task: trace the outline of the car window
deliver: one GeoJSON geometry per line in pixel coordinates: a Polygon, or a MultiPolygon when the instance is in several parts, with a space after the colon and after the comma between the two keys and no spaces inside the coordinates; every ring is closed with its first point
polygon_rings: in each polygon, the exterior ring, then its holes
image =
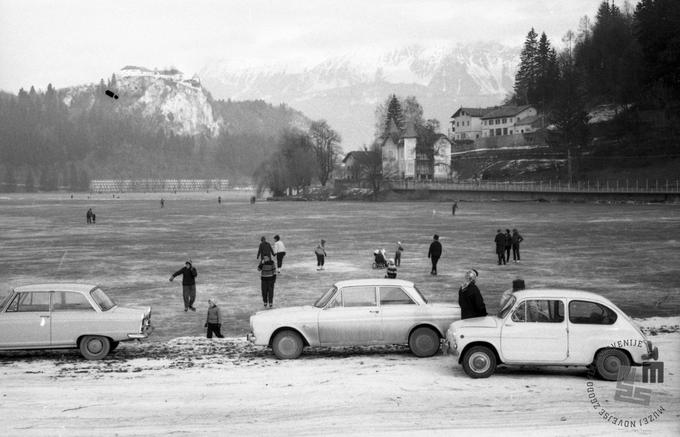
{"type": "Polygon", "coordinates": [[[576,324],[590,324],[609,325],[615,323],[617,316],[615,312],[609,308],[601,304],[587,301],[578,301],[577,300],[569,302],[569,322],[576,324]]]}
{"type": "Polygon", "coordinates": [[[561,300],[543,299],[529,299],[521,303],[513,313],[512,320],[518,322],[545,323],[560,323],[564,321],[564,305],[561,300]]]}
{"type": "Polygon", "coordinates": [[[50,292],[23,292],[17,294],[7,309],[7,312],[48,312],[50,307],[50,292]]]}
{"type": "Polygon", "coordinates": [[[513,296],[511,296],[506,302],[504,306],[499,310],[497,317],[503,319],[508,313],[514,305],[517,299],[513,296]]]}
{"type": "Polygon", "coordinates": [[[395,305],[412,304],[416,304],[401,287],[391,286],[379,287],[380,297],[380,301],[381,305],[395,305]]]}
{"type": "Polygon", "coordinates": [[[371,286],[356,286],[354,287],[346,287],[341,290],[343,306],[347,307],[372,306],[376,306],[375,287],[371,286]]]}
{"type": "Polygon", "coordinates": [[[52,307],[53,311],[94,311],[94,308],[83,294],[75,292],[55,292],[53,295],[53,300],[52,307]]]}
{"type": "Polygon", "coordinates": [[[116,302],[109,296],[100,288],[95,288],[90,294],[102,311],[107,311],[116,306],[116,302]]]}
{"type": "Polygon", "coordinates": [[[0,292],[0,309],[2,309],[7,303],[11,296],[11,292],[6,292],[8,293],[2,292],[0,292]]]}
{"type": "Polygon", "coordinates": [[[428,302],[428,301],[419,289],[414,285],[413,288],[418,294],[421,298],[424,303],[427,304],[428,302]]]}
{"type": "Polygon", "coordinates": [[[336,287],[333,287],[326,292],[315,302],[314,306],[318,308],[322,308],[326,306],[331,297],[336,293],[337,289],[336,287]]]}

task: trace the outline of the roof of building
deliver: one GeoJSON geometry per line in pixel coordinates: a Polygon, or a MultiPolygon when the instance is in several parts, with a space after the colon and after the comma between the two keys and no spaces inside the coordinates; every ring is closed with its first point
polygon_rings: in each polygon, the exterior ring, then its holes
{"type": "Polygon", "coordinates": [[[356,160],[368,159],[372,157],[373,155],[377,155],[377,153],[373,151],[350,151],[345,157],[342,162],[345,163],[350,157],[351,155],[356,160]]]}
{"type": "Polygon", "coordinates": [[[455,118],[462,115],[467,115],[471,117],[481,117],[494,110],[498,108],[496,107],[484,108],[480,108],[460,107],[452,116],[451,118],[455,118]]]}
{"type": "Polygon", "coordinates": [[[516,122],[515,123],[516,127],[518,125],[532,125],[538,121],[539,121],[541,117],[537,115],[533,115],[535,116],[531,116],[525,117],[516,122]]]}
{"type": "Polygon", "coordinates": [[[415,138],[419,135],[417,135],[414,123],[409,122],[406,126],[405,132],[402,138],[415,138]]]}
{"type": "Polygon", "coordinates": [[[483,119],[487,119],[503,117],[512,117],[532,107],[531,105],[523,105],[521,106],[504,106],[497,108],[494,110],[481,117],[483,119]]]}

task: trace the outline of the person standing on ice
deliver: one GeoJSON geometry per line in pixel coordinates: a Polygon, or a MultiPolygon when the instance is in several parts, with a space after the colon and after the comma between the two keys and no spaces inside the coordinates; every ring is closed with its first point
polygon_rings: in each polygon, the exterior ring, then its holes
{"type": "Polygon", "coordinates": [[[442,246],[439,240],[439,235],[435,234],[429,248],[428,256],[431,260],[432,266],[431,271],[431,275],[437,275],[437,265],[438,261],[441,256],[442,252],[442,246]]]}
{"type": "Polygon", "coordinates": [[[185,266],[173,274],[171,276],[169,280],[172,282],[176,276],[182,275],[182,285],[183,291],[184,311],[186,312],[189,310],[196,311],[195,307],[193,306],[196,295],[196,290],[195,279],[197,276],[197,269],[192,265],[192,261],[190,259],[186,261],[185,266]]]}
{"type": "Polygon", "coordinates": [[[264,255],[262,258],[262,262],[258,265],[258,269],[261,273],[261,288],[263,303],[265,308],[272,308],[273,304],[274,285],[276,281],[276,265],[269,255],[264,255]]]}
{"type": "Polygon", "coordinates": [[[325,258],[327,254],[325,250],[325,240],[321,239],[320,242],[315,249],[314,253],[315,252],[317,260],[317,270],[324,270],[325,258]]]}
{"type": "Polygon", "coordinates": [[[401,256],[404,249],[400,241],[398,241],[395,253],[394,262],[395,262],[395,266],[400,266],[401,260],[401,256]]]}
{"type": "Polygon", "coordinates": [[[213,333],[219,338],[223,338],[221,331],[221,316],[219,308],[216,303],[212,298],[208,300],[209,305],[205,326],[207,329],[207,338],[213,338],[213,333]]]}
{"type": "Polygon", "coordinates": [[[498,265],[507,264],[504,256],[505,252],[505,237],[501,230],[502,229],[498,229],[494,240],[496,247],[496,251],[498,258],[498,265]]]}
{"type": "Polygon", "coordinates": [[[518,233],[517,229],[513,229],[512,237],[512,243],[513,261],[517,263],[521,262],[520,261],[520,244],[523,240],[523,237],[518,233]]]}
{"type": "Polygon", "coordinates": [[[485,317],[487,313],[483,298],[479,289],[476,285],[476,280],[478,276],[478,272],[474,269],[472,269],[466,272],[464,281],[459,290],[459,305],[461,309],[461,319],[480,317],[485,317]]]}
{"type": "Polygon", "coordinates": [[[282,261],[286,253],[286,249],[284,244],[281,240],[278,234],[274,236],[274,241],[275,241],[273,249],[274,255],[276,256],[277,270],[277,274],[281,274],[282,261]]]}
{"type": "Polygon", "coordinates": [[[272,257],[273,257],[274,253],[274,252],[270,244],[266,241],[266,237],[262,235],[261,240],[261,241],[259,245],[258,250],[256,257],[257,260],[258,258],[261,262],[263,261],[265,256],[272,257]]]}

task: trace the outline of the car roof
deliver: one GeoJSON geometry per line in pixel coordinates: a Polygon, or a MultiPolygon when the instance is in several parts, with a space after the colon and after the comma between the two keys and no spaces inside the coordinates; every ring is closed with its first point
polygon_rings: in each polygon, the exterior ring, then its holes
{"type": "Polygon", "coordinates": [[[88,292],[98,286],[93,284],[73,283],[45,283],[43,284],[37,284],[20,286],[14,288],[15,292],[33,292],[62,291],[88,292]]]}
{"type": "Polygon", "coordinates": [[[334,285],[338,288],[350,286],[355,286],[366,285],[370,286],[393,285],[397,285],[407,287],[413,287],[413,282],[404,280],[397,279],[381,278],[370,278],[366,279],[360,279],[344,280],[336,282],[334,285]]]}
{"type": "Polygon", "coordinates": [[[533,289],[527,289],[513,292],[517,299],[528,298],[557,298],[580,299],[590,300],[611,305],[615,305],[610,300],[596,293],[581,290],[552,288],[537,288],[533,289]]]}

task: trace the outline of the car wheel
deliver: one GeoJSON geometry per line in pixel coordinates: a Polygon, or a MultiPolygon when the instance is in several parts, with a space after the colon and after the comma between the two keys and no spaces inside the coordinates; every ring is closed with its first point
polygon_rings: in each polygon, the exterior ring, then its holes
{"type": "Polygon", "coordinates": [[[114,351],[119,345],[121,343],[118,341],[112,341],[111,344],[110,348],[109,353],[114,351]]]}
{"type": "Polygon", "coordinates": [[[272,345],[273,351],[277,358],[282,359],[293,359],[297,358],[301,355],[303,347],[303,340],[297,332],[290,330],[285,330],[276,334],[273,340],[272,345]]]}
{"type": "Polygon", "coordinates": [[[430,357],[437,353],[440,347],[440,339],[437,333],[433,329],[425,327],[420,327],[413,331],[409,338],[409,346],[413,354],[419,357],[430,357]]]}
{"type": "Polygon", "coordinates": [[[100,336],[86,336],[82,338],[79,347],[80,351],[83,357],[89,360],[98,360],[104,358],[110,351],[111,344],[108,338],[100,336]]]}
{"type": "Polygon", "coordinates": [[[618,379],[620,369],[624,367],[630,368],[630,361],[626,353],[618,349],[604,349],[597,354],[595,362],[595,365],[597,372],[601,378],[605,380],[614,381],[618,379]]]}
{"type": "Polygon", "coordinates": [[[474,346],[466,351],[462,359],[463,369],[467,375],[473,378],[487,378],[495,372],[496,364],[496,356],[492,350],[485,346],[474,346]]]}

